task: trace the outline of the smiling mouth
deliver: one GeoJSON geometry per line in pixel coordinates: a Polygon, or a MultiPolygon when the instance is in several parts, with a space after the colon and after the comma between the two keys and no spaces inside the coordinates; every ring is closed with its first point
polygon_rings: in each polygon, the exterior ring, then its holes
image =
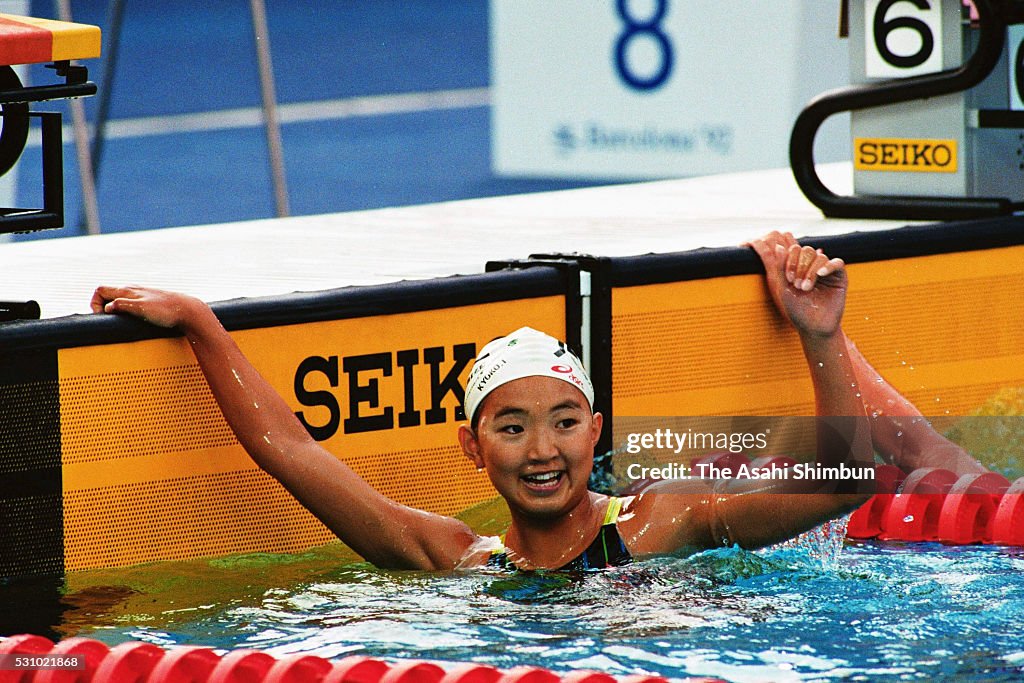
{"type": "Polygon", "coordinates": [[[524,475],[520,478],[531,488],[544,490],[557,488],[564,475],[564,471],[553,471],[535,474],[524,475]]]}

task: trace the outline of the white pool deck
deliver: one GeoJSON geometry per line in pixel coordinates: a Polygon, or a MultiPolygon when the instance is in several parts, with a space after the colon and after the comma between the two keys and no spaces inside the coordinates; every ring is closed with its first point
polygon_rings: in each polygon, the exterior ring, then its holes
{"type": "MultiPolygon", "coordinates": [[[[618,256],[684,251],[702,247],[733,246],[772,229],[788,229],[798,236],[836,234],[886,229],[906,225],[908,221],[828,220],[799,191],[788,168],[773,170],[366,211],[0,244],[0,301],[38,300],[44,319],[87,312],[91,293],[98,284],[139,284],[183,291],[211,301],[484,272],[486,261],[525,258],[532,253],[557,252],[618,256]]],[[[850,164],[820,165],[820,177],[834,191],[848,195],[853,182],[850,164]]]]}

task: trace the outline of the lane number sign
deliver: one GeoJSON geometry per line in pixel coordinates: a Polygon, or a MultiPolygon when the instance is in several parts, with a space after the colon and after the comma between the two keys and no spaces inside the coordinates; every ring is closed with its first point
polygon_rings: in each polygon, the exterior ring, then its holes
{"type": "Polygon", "coordinates": [[[865,0],[865,65],[867,78],[900,78],[937,72],[942,69],[942,0],[865,0]]]}
{"type": "Polygon", "coordinates": [[[622,29],[615,40],[613,53],[616,72],[625,86],[638,91],[653,91],[663,86],[672,74],[674,60],[674,51],[672,43],[663,28],[662,23],[669,8],[669,0],[654,0],[647,12],[632,6],[629,0],[615,0],[615,8],[618,19],[622,22],[622,29]]]}

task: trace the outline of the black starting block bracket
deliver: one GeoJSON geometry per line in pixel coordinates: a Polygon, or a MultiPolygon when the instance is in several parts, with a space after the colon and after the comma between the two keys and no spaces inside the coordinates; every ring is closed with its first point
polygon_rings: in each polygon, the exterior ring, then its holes
{"type": "Polygon", "coordinates": [[[0,177],[10,171],[21,157],[27,143],[30,118],[38,118],[41,122],[43,208],[0,208],[0,233],[23,232],[57,228],[64,226],[62,120],[60,112],[30,112],[28,103],[89,96],[97,92],[96,84],[89,81],[86,67],[72,65],[67,61],[59,61],[48,66],[65,79],[65,83],[28,87],[23,87],[19,78],[10,66],[0,66],[0,117],[2,121],[0,132],[0,177]]]}

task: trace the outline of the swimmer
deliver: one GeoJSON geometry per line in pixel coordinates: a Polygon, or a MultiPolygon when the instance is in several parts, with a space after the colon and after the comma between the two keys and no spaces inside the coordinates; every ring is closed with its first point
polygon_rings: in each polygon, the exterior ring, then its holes
{"type": "MultiPolygon", "coordinates": [[[[532,569],[585,569],[624,564],[635,558],[690,552],[723,545],[756,548],[782,541],[860,506],[871,491],[837,491],[836,481],[664,480],[627,499],[609,498],[586,488],[604,418],[593,410],[593,388],[580,362],[560,341],[527,327],[484,346],[471,371],[464,403],[469,423],[458,427],[458,443],[473,465],[485,472],[508,505],[512,521],[500,547],[493,548],[462,521],[404,506],[382,495],[310,436],[287,404],[248,361],[206,303],[185,295],[137,287],[98,287],[90,303],[95,312],[132,315],[164,328],[176,328],[185,335],[228,423],[246,452],[355,552],[379,567],[434,570],[490,565],[532,569]]],[[[871,466],[872,458],[868,419],[857,393],[857,379],[840,326],[848,280],[843,262],[797,244],[765,243],[758,250],[767,272],[766,281],[776,304],[798,333],[811,376],[821,428],[817,432],[817,461],[824,465],[871,466]]]]}

